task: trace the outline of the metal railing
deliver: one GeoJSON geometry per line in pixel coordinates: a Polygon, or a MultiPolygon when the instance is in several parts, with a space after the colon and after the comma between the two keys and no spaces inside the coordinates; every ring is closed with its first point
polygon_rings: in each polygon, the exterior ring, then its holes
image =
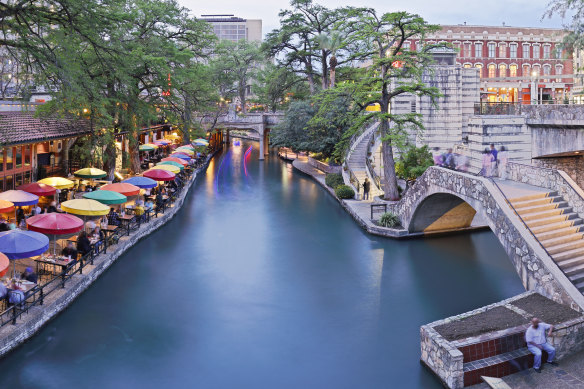
{"type": "MultiPolygon", "coordinates": [[[[93,265],[96,257],[101,253],[106,253],[108,247],[116,243],[119,239],[122,232],[120,227],[118,231],[110,235],[106,235],[104,239],[103,245],[95,246],[89,253],[77,260],[71,261],[67,266],[57,265],[61,267],[62,272],[47,271],[43,268],[43,272],[39,276],[39,283],[33,288],[25,293],[23,301],[18,303],[12,304],[8,302],[10,294],[0,301],[0,307],[4,306],[7,307],[0,312],[0,327],[10,323],[15,325],[20,317],[34,307],[43,305],[46,298],[57,290],[61,290],[65,288],[66,282],[74,276],[78,274],[82,275],[85,268],[89,265],[93,265]],[[50,278],[47,281],[47,274],[50,278]],[[46,282],[42,282],[43,278],[46,282]]],[[[156,209],[153,213],[153,217],[158,217],[158,212],[164,213],[165,208],[178,199],[178,195],[183,191],[185,185],[179,185],[174,195],[170,196],[164,204],[162,209],[156,209]]],[[[128,229],[134,232],[143,224],[151,222],[150,213],[135,218],[133,224],[128,229]]],[[[191,168],[185,169],[185,172],[179,175],[190,177],[195,169],[202,167],[207,161],[199,161],[191,168]]]]}
{"type": "Polygon", "coordinates": [[[379,190],[382,190],[382,185],[381,178],[376,172],[374,168],[371,163],[371,161],[368,154],[372,154],[372,147],[374,146],[375,142],[375,132],[374,132],[371,137],[368,143],[367,150],[366,165],[370,175],[372,178],[374,183],[379,190]]]}
{"type": "Polygon", "coordinates": [[[541,105],[565,105],[557,102],[553,100],[545,100],[539,102],[536,104],[524,104],[520,102],[483,102],[474,104],[474,115],[521,115],[524,109],[534,109],[530,107],[541,105]]]}

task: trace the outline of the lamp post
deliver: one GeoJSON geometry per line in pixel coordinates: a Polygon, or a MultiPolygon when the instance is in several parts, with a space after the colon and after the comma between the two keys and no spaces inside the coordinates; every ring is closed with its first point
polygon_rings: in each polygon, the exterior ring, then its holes
{"type": "Polygon", "coordinates": [[[537,79],[538,75],[537,71],[533,71],[531,74],[532,78],[531,91],[531,103],[532,105],[536,105],[539,103],[538,102],[537,79]]]}

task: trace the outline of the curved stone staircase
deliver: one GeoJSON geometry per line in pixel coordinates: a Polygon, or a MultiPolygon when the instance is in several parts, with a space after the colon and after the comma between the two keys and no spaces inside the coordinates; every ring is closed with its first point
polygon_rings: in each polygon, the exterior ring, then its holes
{"type": "Polygon", "coordinates": [[[370,201],[376,196],[383,195],[383,191],[379,190],[374,183],[373,180],[368,171],[366,162],[367,160],[367,155],[368,145],[371,139],[375,134],[378,124],[374,124],[367,128],[355,141],[351,146],[351,149],[347,158],[347,165],[354,174],[360,185],[359,198],[362,198],[363,193],[362,189],[362,185],[367,177],[371,183],[370,196],[370,201]]]}

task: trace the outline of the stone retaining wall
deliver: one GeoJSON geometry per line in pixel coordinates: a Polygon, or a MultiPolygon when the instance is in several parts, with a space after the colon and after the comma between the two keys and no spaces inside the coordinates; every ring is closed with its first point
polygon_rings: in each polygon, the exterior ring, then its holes
{"type": "Polygon", "coordinates": [[[324,163],[313,158],[309,156],[308,159],[308,163],[312,166],[328,174],[337,173],[341,173],[343,168],[339,165],[335,166],[324,163]]]}
{"type": "Polygon", "coordinates": [[[6,354],[31,337],[53,318],[67,307],[125,252],[142,239],[167,223],[181,208],[187,195],[199,172],[205,169],[213,156],[209,156],[204,166],[196,170],[191,179],[187,183],[181,194],[176,200],[173,207],[167,208],[166,212],[157,218],[151,218],[150,223],[143,223],[140,228],[129,236],[121,237],[117,245],[108,246],[108,253],[98,255],[95,259],[93,268],[87,266],[88,272],[75,275],[66,283],[65,289],[57,290],[45,297],[44,305],[32,307],[27,313],[21,316],[16,325],[8,324],[0,328],[0,357],[6,354]]]}
{"type": "MultiPolygon", "coordinates": [[[[434,328],[438,326],[479,314],[497,307],[507,306],[511,303],[530,295],[535,292],[527,292],[508,299],[468,312],[441,320],[422,326],[420,330],[421,344],[421,362],[434,372],[448,388],[464,388],[464,374],[463,369],[464,357],[459,348],[464,345],[494,340],[508,335],[512,332],[517,332],[516,328],[494,332],[477,337],[451,342],[442,337],[434,328]]],[[[584,316],[579,317],[556,325],[553,335],[549,341],[555,347],[559,358],[584,350],[584,316]]],[[[526,323],[530,320],[526,317],[526,323]]]]}

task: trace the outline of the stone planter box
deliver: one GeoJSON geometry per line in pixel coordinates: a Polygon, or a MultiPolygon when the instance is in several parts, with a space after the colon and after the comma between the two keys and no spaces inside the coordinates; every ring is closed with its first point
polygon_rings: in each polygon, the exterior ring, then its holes
{"type": "Polygon", "coordinates": [[[308,163],[312,166],[328,174],[337,173],[341,173],[342,171],[342,166],[338,165],[330,165],[319,161],[309,156],[308,159],[308,163]]]}

